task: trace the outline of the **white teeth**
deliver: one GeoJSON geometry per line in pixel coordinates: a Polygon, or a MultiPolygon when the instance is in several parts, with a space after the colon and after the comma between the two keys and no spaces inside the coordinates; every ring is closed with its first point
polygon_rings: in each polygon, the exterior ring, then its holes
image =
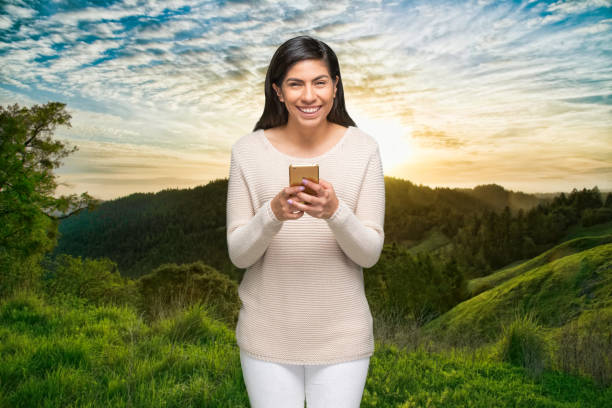
{"type": "Polygon", "coordinates": [[[313,113],[319,110],[321,108],[317,107],[319,108],[312,108],[308,109],[298,108],[300,110],[306,113],[313,113]]]}

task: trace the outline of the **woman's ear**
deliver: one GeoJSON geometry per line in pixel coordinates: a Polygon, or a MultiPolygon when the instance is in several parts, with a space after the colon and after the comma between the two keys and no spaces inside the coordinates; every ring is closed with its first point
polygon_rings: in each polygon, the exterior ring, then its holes
{"type": "Polygon", "coordinates": [[[334,98],[335,98],[337,90],[337,86],[339,81],[339,77],[340,76],[336,75],[336,78],[334,82],[334,98]]]}
{"type": "Polygon", "coordinates": [[[282,99],[282,94],[278,88],[276,84],[273,83],[272,86],[276,93],[278,98],[279,98],[280,102],[284,102],[283,97],[282,99]]]}

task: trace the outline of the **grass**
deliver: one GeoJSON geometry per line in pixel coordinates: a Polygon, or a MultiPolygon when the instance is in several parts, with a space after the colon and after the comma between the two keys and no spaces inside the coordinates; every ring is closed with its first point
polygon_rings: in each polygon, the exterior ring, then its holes
{"type": "Polygon", "coordinates": [[[106,306],[73,308],[45,304],[34,295],[22,295],[16,299],[5,301],[0,310],[0,407],[33,407],[38,406],[61,407],[157,407],[248,406],[248,400],[243,388],[238,352],[233,335],[224,325],[209,318],[204,308],[195,306],[149,327],[132,309],[106,306]]]}
{"type": "MultiPolygon", "coordinates": [[[[234,334],[223,324],[210,318],[206,308],[196,305],[148,325],[131,308],[110,306],[88,306],[79,302],[60,304],[49,304],[32,294],[25,293],[3,301],[0,306],[0,407],[249,407],[248,397],[244,386],[234,334]]],[[[538,381],[529,376],[524,369],[497,361],[489,356],[455,351],[429,352],[419,348],[411,351],[402,350],[393,344],[377,340],[361,407],[604,407],[612,398],[612,389],[599,387],[586,378],[546,370],[538,381]]]]}
{"type": "Polygon", "coordinates": [[[459,338],[464,333],[486,341],[494,340],[504,324],[512,320],[515,313],[533,311],[544,326],[550,328],[561,327],[579,317],[582,313],[591,310],[612,308],[612,273],[612,244],[608,243],[537,266],[486,291],[458,305],[443,315],[427,324],[425,329],[431,334],[445,335],[459,338]]]}
{"type": "Polygon", "coordinates": [[[390,345],[378,350],[371,359],[371,364],[361,407],[434,407],[438,408],[473,407],[607,407],[612,399],[612,389],[599,389],[591,380],[566,375],[551,371],[545,371],[539,380],[532,380],[523,368],[482,358],[474,358],[472,353],[453,352],[433,353],[420,350],[408,353],[390,345]]]}

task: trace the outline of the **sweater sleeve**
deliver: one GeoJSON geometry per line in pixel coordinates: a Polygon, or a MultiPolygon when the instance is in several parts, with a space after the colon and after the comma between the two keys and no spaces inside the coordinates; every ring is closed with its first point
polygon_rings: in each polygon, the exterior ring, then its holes
{"type": "Polygon", "coordinates": [[[271,199],[267,201],[255,212],[249,193],[249,188],[240,167],[234,148],[232,147],[226,206],[226,220],[227,242],[229,257],[233,264],[239,268],[247,268],[256,262],[265,252],[273,238],[283,225],[283,221],[278,220],[271,209],[271,199]]]}
{"type": "Polygon", "coordinates": [[[339,198],[339,206],[331,217],[327,219],[328,224],[341,248],[354,262],[365,268],[374,267],[380,256],[384,242],[385,189],[383,170],[378,145],[376,149],[370,156],[360,191],[355,213],[339,198]]]}

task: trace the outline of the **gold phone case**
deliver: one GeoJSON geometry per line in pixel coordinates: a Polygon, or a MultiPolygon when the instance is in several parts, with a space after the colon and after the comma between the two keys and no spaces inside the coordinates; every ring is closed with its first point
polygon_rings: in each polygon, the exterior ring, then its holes
{"type": "MultiPolygon", "coordinates": [[[[289,185],[292,186],[302,185],[302,179],[305,178],[319,184],[319,168],[318,164],[304,165],[293,165],[289,164],[289,185]]],[[[313,190],[306,186],[304,192],[311,195],[315,196],[318,194],[313,190]]]]}

